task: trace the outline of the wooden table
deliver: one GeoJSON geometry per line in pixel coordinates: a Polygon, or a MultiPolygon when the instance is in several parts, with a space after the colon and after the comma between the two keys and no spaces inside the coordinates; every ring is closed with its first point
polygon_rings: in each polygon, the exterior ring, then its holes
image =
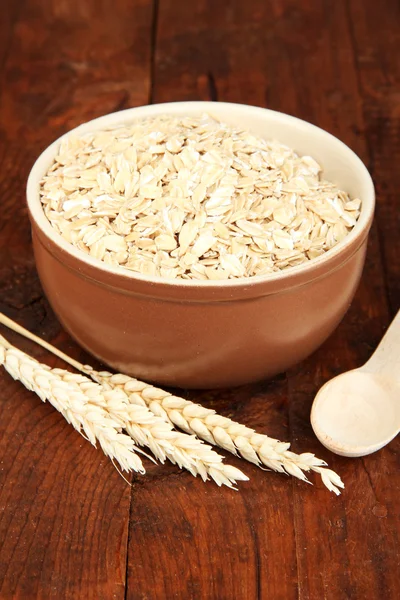
{"type": "MultiPolygon", "coordinates": [[[[327,129],[354,149],[370,168],[377,187],[378,206],[363,279],[350,311],[327,343],[307,361],[271,381],[223,392],[182,393],[279,439],[291,441],[294,451],[311,451],[324,458],[345,479],[346,491],[337,499],[314,478],[314,487],[282,475],[267,473],[230,456],[231,463],[246,470],[251,479],[236,492],[205,484],[172,466],[148,466],[148,475],[132,477],[132,488],[123,481],[106,457],[81,438],[55,410],[0,371],[0,599],[119,599],[292,600],[391,599],[400,598],[399,439],[375,455],[360,459],[344,459],[331,455],[316,441],[309,423],[310,406],[317,389],[332,376],[362,364],[372,352],[400,304],[399,153],[400,94],[399,6],[396,0],[195,0],[2,0],[0,18],[0,255],[0,310],[75,357],[91,362],[61,329],[44,297],[35,271],[25,199],[25,180],[35,158],[56,137],[85,120],[130,106],[175,100],[210,99],[255,104],[293,114],[327,129]]],[[[32,344],[6,332],[15,344],[51,365],[63,364],[32,344]]]]}

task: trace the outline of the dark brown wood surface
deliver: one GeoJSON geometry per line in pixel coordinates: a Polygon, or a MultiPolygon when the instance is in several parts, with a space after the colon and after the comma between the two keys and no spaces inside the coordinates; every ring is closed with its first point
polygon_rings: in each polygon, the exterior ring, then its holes
{"type": "MultiPolygon", "coordinates": [[[[81,122],[112,111],[152,102],[207,99],[248,103],[283,111],[313,122],[339,137],[359,154],[371,171],[377,188],[378,205],[364,275],[353,305],[336,332],[313,356],[284,375],[256,385],[217,392],[189,392],[185,395],[279,439],[291,441],[294,451],[314,451],[342,475],[347,487],[339,499],[332,495],[313,477],[314,487],[281,475],[263,472],[230,456],[231,463],[243,468],[252,479],[236,492],[203,483],[172,466],[148,466],[147,477],[133,477],[131,489],[120,477],[108,460],[75,432],[57,412],[0,371],[0,600],[12,599],[251,600],[379,600],[400,598],[399,438],[378,453],[362,459],[343,459],[330,454],[314,438],[309,421],[310,406],[319,387],[332,376],[362,364],[370,355],[400,304],[400,37],[400,9],[397,0],[119,0],[1,0],[0,17],[0,310],[67,352],[90,363],[90,359],[63,332],[45,300],[35,271],[25,200],[25,179],[37,155],[56,137],[81,122]]],[[[9,334],[18,346],[52,365],[61,363],[27,341],[9,334]]]]}

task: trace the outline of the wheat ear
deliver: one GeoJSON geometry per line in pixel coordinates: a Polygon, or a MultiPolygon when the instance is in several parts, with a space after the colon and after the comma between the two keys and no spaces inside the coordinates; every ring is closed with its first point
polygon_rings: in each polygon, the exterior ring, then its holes
{"type": "Polygon", "coordinates": [[[261,467],[264,466],[278,472],[289,474],[305,482],[310,483],[305,473],[313,471],[319,474],[325,486],[337,495],[341,494],[339,488],[345,488],[342,480],[333,470],[326,468],[327,463],[311,453],[297,454],[289,450],[290,443],[281,442],[264,434],[256,433],[253,429],[218,414],[213,410],[171,394],[163,390],[127,376],[105,372],[89,371],[87,366],[83,366],[87,374],[92,376],[95,380],[114,388],[118,386],[125,391],[132,403],[148,406],[152,412],[170,422],[187,433],[191,433],[211,444],[216,445],[261,467]]]}
{"type": "Polygon", "coordinates": [[[98,441],[104,453],[112,460],[117,461],[123,471],[145,472],[142,462],[135,452],[134,447],[134,441],[128,436],[119,431],[120,427],[119,423],[113,420],[105,409],[97,404],[93,404],[87,395],[81,380],[85,378],[85,383],[94,384],[91,380],[80,375],[75,375],[61,369],[53,369],[48,366],[37,361],[11,345],[4,337],[0,335],[0,363],[15,380],[19,380],[28,389],[35,392],[44,402],[49,401],[77,431],[84,435],[96,448],[96,441],[98,441]]]}
{"type": "MultiPolygon", "coordinates": [[[[245,481],[249,478],[237,468],[223,463],[223,458],[208,445],[194,435],[176,431],[170,422],[155,414],[143,403],[133,403],[121,385],[110,385],[105,378],[104,383],[99,378],[102,388],[102,397],[105,402],[104,406],[111,416],[121,425],[137,444],[149,448],[157,459],[162,463],[167,459],[181,468],[185,468],[194,476],[200,475],[205,482],[210,476],[219,485],[225,485],[232,488],[237,481],[245,481]]],[[[98,383],[91,382],[92,386],[99,387],[98,383]]]]}
{"type": "Polygon", "coordinates": [[[218,414],[213,410],[171,394],[163,390],[125,375],[97,372],[88,365],[84,365],[66,355],[46,342],[35,336],[0,313],[0,322],[41,345],[96,381],[112,388],[118,387],[124,390],[131,403],[146,406],[155,414],[186,432],[194,434],[207,442],[218,446],[236,455],[239,453],[243,458],[261,467],[263,465],[275,471],[289,474],[309,483],[305,473],[313,471],[320,475],[323,483],[328,489],[338,495],[344,487],[342,480],[333,470],[326,468],[326,462],[309,453],[296,454],[289,450],[290,444],[279,441],[264,434],[259,434],[250,428],[218,414]]]}
{"type": "MultiPolygon", "coordinates": [[[[158,460],[163,463],[167,459],[180,467],[188,470],[194,476],[200,475],[204,481],[210,477],[219,485],[225,485],[232,488],[237,481],[245,481],[249,478],[235,467],[223,463],[223,458],[209,446],[195,436],[176,431],[171,424],[153,413],[144,405],[138,405],[130,402],[129,397],[120,386],[110,387],[107,382],[103,385],[95,382],[80,374],[75,374],[59,369],[51,369],[43,365],[39,365],[45,368],[47,372],[55,373],[66,382],[78,386],[87,399],[88,404],[100,409],[111,419],[117,428],[124,429],[135,442],[150,449],[158,460]]],[[[9,354],[4,366],[10,371],[10,360],[12,365],[13,357],[17,353],[19,357],[25,354],[13,348],[13,353],[9,354]]],[[[63,355],[64,360],[68,359],[76,368],[80,364],[80,370],[85,371],[90,369],[63,355]]],[[[11,321],[0,314],[0,321],[9,326],[11,321]]],[[[38,362],[25,355],[25,360],[34,363],[38,362]]],[[[36,336],[29,334],[30,338],[37,342],[36,336]]],[[[21,371],[20,369],[16,378],[21,380],[21,371]]],[[[18,326],[19,333],[24,334],[24,330],[18,326]]],[[[46,343],[48,349],[53,350],[52,346],[46,343]]],[[[58,351],[58,355],[63,354],[58,351]]]]}

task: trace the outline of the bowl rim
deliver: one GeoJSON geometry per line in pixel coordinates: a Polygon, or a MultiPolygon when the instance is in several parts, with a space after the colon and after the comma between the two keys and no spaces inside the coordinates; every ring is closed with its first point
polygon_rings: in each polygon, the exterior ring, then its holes
{"type": "Polygon", "coordinates": [[[36,225],[43,236],[62,252],[63,259],[67,256],[74,262],[82,263],[89,269],[91,274],[98,272],[98,280],[102,281],[102,276],[112,277],[126,284],[137,281],[146,284],[168,288],[215,290],[241,289],[257,284],[268,283],[290,287],[290,280],[295,286],[299,276],[312,280],[320,276],[322,269],[327,273],[336,268],[341,255],[353,254],[363,242],[369,231],[373,219],[375,204],[375,190],[371,176],[363,162],[353,150],[335,136],[315,125],[291,115],[265,108],[237,103],[206,101],[176,101],[135,107],[107,114],[85,122],[66,132],[49,145],[39,156],[32,167],[28,177],[26,189],[28,210],[32,222],[36,225]],[[123,123],[130,119],[139,119],[161,114],[184,114],[186,109],[202,112],[211,112],[216,105],[227,110],[242,111],[260,118],[268,116],[277,122],[281,122],[318,135],[347,154],[362,177],[368,193],[362,198],[361,213],[356,224],[346,237],[331,249],[322,255],[305,263],[265,275],[222,280],[169,279],[137,273],[122,268],[118,269],[84,253],[68,242],[53,228],[45,215],[40,199],[39,190],[39,182],[49,167],[63,138],[71,135],[123,123]]]}

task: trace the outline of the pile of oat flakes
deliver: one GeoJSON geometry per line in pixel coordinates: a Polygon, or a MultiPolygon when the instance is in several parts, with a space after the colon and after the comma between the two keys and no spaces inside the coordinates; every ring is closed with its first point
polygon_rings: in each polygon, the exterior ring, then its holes
{"type": "Polygon", "coordinates": [[[43,179],[40,192],[45,213],[52,226],[69,242],[82,251],[111,265],[146,275],[197,280],[215,280],[262,275],[304,263],[321,255],[343,239],[356,224],[361,203],[321,177],[321,166],[310,156],[298,156],[294,150],[275,141],[261,139],[250,133],[219,122],[206,114],[199,118],[157,117],[125,124],[113,129],[64,138],[54,162],[43,179]]]}

